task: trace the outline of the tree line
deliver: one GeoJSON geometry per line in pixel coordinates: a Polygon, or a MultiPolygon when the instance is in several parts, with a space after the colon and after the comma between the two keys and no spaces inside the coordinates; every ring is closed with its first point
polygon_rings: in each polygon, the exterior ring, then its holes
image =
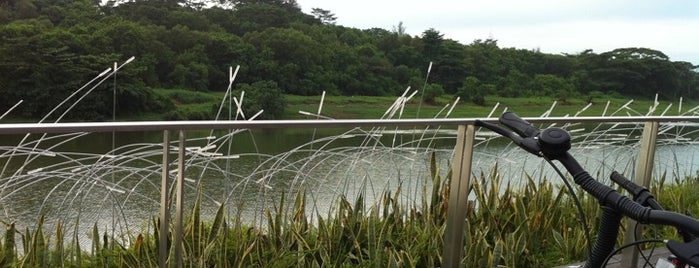
{"type": "MultiPolygon", "coordinates": [[[[22,116],[37,117],[45,114],[63,99],[103,70],[132,56],[137,59],[118,72],[117,102],[120,110],[137,113],[168,110],[172,104],[151,92],[148,88],[180,88],[198,91],[223,91],[227,89],[230,66],[241,65],[235,86],[249,90],[262,90],[276,97],[282,94],[319,95],[323,91],[337,95],[398,95],[409,86],[417,90],[425,87],[427,100],[448,92],[479,104],[486,95],[514,97],[555,96],[560,99],[608,94],[648,97],[658,94],[664,98],[699,98],[699,75],[693,63],[670,60],[663,52],[647,48],[621,48],[601,53],[588,50],[575,54],[547,54],[537,50],[500,47],[494,39],[477,39],[468,45],[446,38],[437,29],[427,29],[419,36],[409,36],[400,22],[391,30],[376,28],[364,30],[335,25],[336,16],[330,11],[315,7],[310,14],[303,13],[295,0],[225,0],[203,1],[167,0],[112,1],[86,0],[10,0],[0,2],[0,111],[5,111],[21,99],[26,100],[17,110],[22,116]]],[[[111,114],[112,93],[106,85],[88,96],[73,114],[80,119],[99,119],[111,114]]]]}

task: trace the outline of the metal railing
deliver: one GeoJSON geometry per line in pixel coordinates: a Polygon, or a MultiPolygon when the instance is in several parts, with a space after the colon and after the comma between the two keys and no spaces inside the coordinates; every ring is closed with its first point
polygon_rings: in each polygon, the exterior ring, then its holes
{"type": "MultiPolygon", "coordinates": [[[[141,131],[184,130],[209,130],[232,129],[262,129],[285,128],[327,128],[342,127],[419,126],[448,126],[471,125],[477,120],[494,123],[498,120],[494,118],[455,118],[451,119],[358,119],[344,120],[270,120],[248,121],[154,121],[119,122],[90,122],[68,123],[24,123],[0,124],[0,134],[57,133],[86,132],[118,132],[141,131]]],[[[524,118],[532,123],[612,123],[635,122],[695,122],[699,120],[699,116],[629,116],[627,117],[531,117],[524,118]]]]}
{"type": "MultiPolygon", "coordinates": [[[[464,223],[466,218],[467,200],[470,178],[475,133],[474,118],[462,119],[404,119],[382,120],[276,120],[254,121],[149,121],[127,122],[71,123],[58,123],[46,124],[32,123],[0,124],[0,135],[19,134],[99,132],[163,131],[163,144],[160,218],[162,226],[168,226],[170,217],[168,194],[168,183],[170,146],[171,133],[176,130],[179,134],[178,153],[178,175],[176,183],[175,207],[175,231],[173,245],[175,249],[175,260],[168,260],[167,248],[168,228],[160,228],[159,263],[161,267],[168,267],[168,261],[172,261],[180,268],[182,264],[182,233],[183,189],[185,165],[185,143],[186,131],[195,130],[256,129],[366,127],[406,127],[429,126],[457,126],[457,139],[454,151],[449,200],[449,204],[457,204],[448,206],[443,259],[443,267],[459,267],[463,251],[464,223]]],[[[688,122],[699,123],[699,116],[629,116],[627,117],[564,117],[524,118],[531,123],[604,123],[641,122],[645,123],[642,136],[642,144],[636,168],[636,182],[648,186],[653,165],[658,124],[672,122],[688,122]]],[[[497,122],[495,118],[482,118],[487,122],[497,122]]]]}

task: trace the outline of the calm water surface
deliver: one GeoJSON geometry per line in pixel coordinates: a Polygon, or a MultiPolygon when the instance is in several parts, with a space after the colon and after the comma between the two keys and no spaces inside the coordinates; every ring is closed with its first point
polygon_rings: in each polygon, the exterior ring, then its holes
{"type": "MultiPolygon", "coordinates": [[[[205,215],[211,216],[220,204],[227,204],[229,217],[242,219],[247,222],[264,222],[264,210],[278,204],[283,194],[295,194],[300,188],[306,192],[309,213],[326,217],[331,210],[330,204],[341,195],[347,195],[351,200],[360,193],[370,202],[386,191],[394,192],[400,186],[403,202],[419,202],[424,193],[429,193],[432,180],[429,169],[429,159],[434,155],[440,174],[445,176],[449,168],[455,137],[454,129],[431,129],[427,131],[401,128],[399,135],[392,128],[367,130],[327,129],[320,130],[300,129],[249,131],[232,134],[226,131],[210,131],[188,132],[185,185],[185,197],[189,205],[199,196],[205,215]]],[[[46,214],[49,222],[61,219],[64,224],[74,222],[78,218],[90,228],[96,223],[101,228],[121,233],[139,231],[158,213],[162,167],[162,132],[136,132],[132,133],[102,133],[79,136],[57,136],[37,144],[38,135],[26,139],[31,142],[12,153],[22,136],[3,137],[0,141],[0,163],[4,167],[0,183],[0,203],[3,220],[29,226],[36,222],[39,214],[46,214]]],[[[489,173],[496,164],[503,179],[515,185],[524,181],[527,174],[557,182],[561,181],[541,159],[526,154],[509,143],[479,135],[474,158],[474,174],[489,173]]],[[[585,138],[587,142],[575,144],[572,152],[589,171],[603,180],[614,168],[632,178],[639,149],[637,132],[585,138]]],[[[654,170],[655,178],[665,174],[669,180],[681,179],[688,175],[696,175],[699,169],[699,145],[686,135],[663,137],[659,143],[654,170]]],[[[173,147],[170,180],[175,182],[177,150],[173,147]]]]}

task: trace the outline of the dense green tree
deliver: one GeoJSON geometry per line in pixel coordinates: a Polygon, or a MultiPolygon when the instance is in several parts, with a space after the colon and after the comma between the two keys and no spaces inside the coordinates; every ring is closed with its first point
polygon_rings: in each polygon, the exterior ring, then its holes
{"type": "Polygon", "coordinates": [[[42,4],[40,10],[42,17],[47,17],[52,21],[54,25],[65,27],[72,27],[77,25],[81,26],[85,26],[86,22],[97,21],[102,17],[102,13],[98,5],[93,0],[50,0],[42,4]]]}
{"type": "Polygon", "coordinates": [[[204,50],[204,46],[198,45],[193,48],[177,56],[174,70],[170,75],[174,86],[182,88],[187,88],[202,91],[209,91],[209,66],[208,59],[204,50]]]}
{"type": "Polygon", "coordinates": [[[435,104],[436,102],[436,98],[442,96],[445,92],[445,91],[442,85],[434,83],[430,83],[425,86],[424,90],[423,101],[427,103],[435,104]]]}
{"type": "Polygon", "coordinates": [[[586,90],[606,92],[617,92],[628,95],[646,96],[648,97],[658,94],[665,97],[676,97],[681,90],[681,73],[686,71],[678,71],[678,65],[673,64],[666,55],[659,51],[645,48],[623,48],[595,55],[584,55],[580,58],[586,62],[582,67],[588,72],[586,90]]]}
{"type": "Polygon", "coordinates": [[[128,1],[130,2],[123,3],[106,10],[108,12],[130,21],[138,23],[147,24],[159,25],[171,27],[174,26],[170,22],[169,14],[174,11],[182,8],[177,2],[171,1],[128,1]]]}
{"type": "Polygon", "coordinates": [[[213,6],[213,7],[200,11],[202,15],[206,17],[208,21],[212,24],[211,28],[219,28],[228,33],[232,33],[238,28],[237,23],[235,20],[234,13],[230,9],[226,9],[217,6],[213,6]]]}
{"type": "Polygon", "coordinates": [[[482,84],[479,79],[473,76],[467,76],[464,80],[456,95],[462,99],[466,101],[470,101],[478,105],[485,105],[485,95],[489,94],[487,86],[482,84]]]}
{"type": "Polygon", "coordinates": [[[426,63],[432,61],[438,57],[442,54],[442,42],[444,41],[443,34],[436,30],[431,28],[422,33],[421,37],[422,45],[421,51],[426,63]]]}
{"type": "Polygon", "coordinates": [[[321,23],[326,24],[335,24],[337,17],[331,11],[319,8],[312,8],[311,14],[315,16],[321,23]]]}
{"type": "Polygon", "coordinates": [[[529,76],[517,70],[512,70],[504,77],[499,79],[496,85],[498,89],[497,93],[501,96],[514,97],[523,97],[528,96],[539,95],[534,93],[533,94],[530,84],[532,78],[529,76]]]}
{"type": "MultiPolygon", "coordinates": [[[[169,107],[150,92],[149,87],[182,88],[193,90],[225,90],[228,84],[228,73],[231,66],[242,66],[236,82],[252,87],[258,81],[268,81],[255,87],[276,89],[287,94],[314,95],[324,92],[347,95],[397,95],[409,86],[420,90],[425,83],[483,105],[486,95],[517,96],[553,96],[563,100],[571,95],[596,96],[603,94],[621,94],[648,97],[658,94],[663,98],[699,98],[699,74],[696,66],[687,62],[673,62],[662,52],[647,48],[621,48],[599,54],[589,50],[573,55],[553,55],[534,50],[499,47],[496,39],[477,40],[465,45],[447,38],[436,29],[427,29],[420,36],[410,37],[401,22],[391,30],[376,28],[363,30],[334,25],[334,13],[320,9],[305,15],[294,0],[140,0],[136,1],[54,0],[0,0],[0,95],[0,112],[22,99],[26,100],[19,112],[26,116],[39,116],[105,68],[132,56],[137,59],[118,73],[117,104],[136,113],[156,109],[169,107]],[[426,71],[431,62],[432,67],[428,77],[426,71]]],[[[111,116],[111,91],[101,88],[91,93],[69,116],[86,121],[111,116]]]]}
{"type": "Polygon", "coordinates": [[[232,5],[236,8],[238,8],[242,7],[246,5],[263,4],[266,4],[280,6],[284,6],[292,8],[298,8],[298,3],[294,0],[222,0],[219,2],[224,3],[226,2],[232,5]]]}
{"type": "Polygon", "coordinates": [[[538,52],[542,57],[541,70],[537,73],[544,74],[548,74],[555,75],[561,77],[569,77],[573,74],[574,70],[574,61],[572,58],[561,55],[555,55],[545,54],[538,52]]]}
{"type": "Polygon", "coordinates": [[[549,74],[538,74],[533,77],[530,85],[533,91],[530,95],[539,96],[554,96],[560,100],[566,100],[573,97],[574,93],[574,88],[573,84],[566,79],[561,77],[549,74]]]}
{"type": "Polygon", "coordinates": [[[351,28],[340,27],[339,26],[338,40],[346,45],[355,46],[369,42],[370,36],[366,34],[360,30],[351,28]]]}
{"type": "MultiPolygon", "coordinates": [[[[248,69],[252,60],[255,55],[255,47],[245,41],[241,38],[235,35],[223,32],[209,32],[206,44],[204,48],[205,56],[209,61],[209,90],[219,90],[223,91],[227,89],[229,77],[229,68],[239,65],[243,68],[248,69]]],[[[236,78],[238,81],[253,82],[249,80],[250,75],[246,73],[236,78]]]]}
{"type": "Polygon", "coordinates": [[[443,85],[444,85],[446,92],[452,94],[456,92],[459,87],[460,89],[463,78],[468,74],[464,62],[464,53],[463,46],[455,41],[451,40],[445,40],[442,45],[442,53],[434,60],[433,72],[432,76],[434,81],[443,85]]]}
{"type": "Polygon", "coordinates": [[[313,66],[322,62],[323,58],[327,56],[322,45],[303,33],[294,29],[269,28],[264,31],[250,33],[244,36],[245,41],[257,48],[261,61],[267,61],[259,66],[251,66],[253,72],[259,71],[275,81],[277,81],[286,93],[305,95],[319,94],[324,89],[318,88],[311,84],[305,84],[299,83],[304,79],[308,78],[309,71],[313,66]]]}
{"type": "Polygon", "coordinates": [[[472,43],[465,47],[464,64],[468,74],[477,78],[484,83],[496,83],[501,78],[507,75],[511,67],[506,65],[502,58],[503,53],[497,44],[497,40],[490,39],[484,40],[477,39],[472,43]]]}
{"type": "MultiPolygon", "coordinates": [[[[5,42],[0,49],[0,86],[0,92],[3,96],[2,101],[2,107],[13,104],[19,100],[26,100],[19,110],[22,115],[32,117],[41,117],[65,98],[70,95],[107,66],[111,66],[108,55],[101,57],[85,55],[85,43],[77,36],[65,30],[56,28],[47,28],[38,24],[21,22],[3,25],[0,29],[3,34],[5,42]],[[32,35],[18,35],[8,38],[11,32],[17,32],[40,31],[32,35]],[[23,45],[12,45],[20,42],[23,45]]],[[[98,93],[88,95],[86,99],[67,116],[82,118],[94,118],[94,115],[105,114],[111,105],[106,105],[107,97],[112,95],[98,93]]]]}
{"type": "Polygon", "coordinates": [[[699,74],[695,71],[699,66],[694,66],[688,62],[681,62],[673,62],[674,67],[677,71],[677,89],[672,97],[674,99],[680,97],[691,98],[695,98],[699,97],[699,74]]]}
{"type": "Polygon", "coordinates": [[[433,67],[430,76],[432,81],[439,83],[443,85],[447,93],[455,93],[461,85],[463,78],[467,74],[464,62],[464,46],[453,40],[445,40],[442,34],[433,29],[429,29],[423,32],[421,39],[422,45],[423,66],[427,66],[431,62],[433,67]]]}
{"type": "Polygon", "coordinates": [[[15,18],[20,19],[29,19],[38,17],[39,14],[38,9],[34,3],[30,0],[18,0],[18,1],[14,3],[15,18]]]}
{"type": "Polygon", "coordinates": [[[230,31],[241,36],[249,32],[260,31],[273,27],[278,28],[288,28],[293,22],[298,21],[306,23],[319,23],[313,16],[302,13],[296,4],[288,3],[279,4],[278,2],[287,2],[285,1],[268,1],[250,1],[249,3],[237,4],[232,15],[233,17],[230,31]]]}
{"type": "Polygon", "coordinates": [[[251,117],[260,111],[263,111],[259,118],[262,119],[280,119],[284,112],[286,105],[282,91],[276,82],[267,80],[262,81],[258,81],[251,84],[241,83],[236,90],[233,95],[240,95],[243,90],[245,93],[245,98],[241,108],[247,117],[251,117]]]}

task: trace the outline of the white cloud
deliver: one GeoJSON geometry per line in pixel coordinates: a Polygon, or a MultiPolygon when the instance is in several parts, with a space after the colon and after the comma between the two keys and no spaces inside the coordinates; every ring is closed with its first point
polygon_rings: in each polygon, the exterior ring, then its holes
{"type": "Polygon", "coordinates": [[[297,0],[305,12],[309,12],[311,8],[318,7],[329,10],[338,16],[338,24],[363,29],[376,27],[390,29],[402,21],[410,35],[418,35],[431,27],[445,34],[445,38],[457,40],[466,45],[476,39],[496,38],[500,47],[513,47],[525,49],[539,49],[548,53],[575,53],[589,48],[599,53],[621,47],[646,47],[662,51],[670,56],[672,60],[682,60],[699,64],[699,28],[699,1],[685,0],[654,1],[650,0],[625,0],[619,1],[597,0],[563,0],[559,1],[531,0],[526,1],[510,0],[483,1],[467,0],[398,1],[360,0],[352,1],[338,0],[297,0]]]}

